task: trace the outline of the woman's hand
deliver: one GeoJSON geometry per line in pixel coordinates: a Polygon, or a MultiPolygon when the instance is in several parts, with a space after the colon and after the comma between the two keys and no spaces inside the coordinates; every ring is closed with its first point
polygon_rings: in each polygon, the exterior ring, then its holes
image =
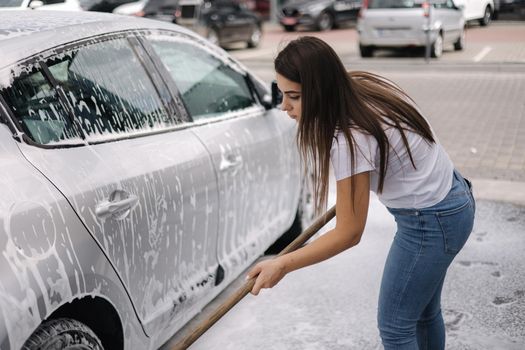
{"type": "Polygon", "coordinates": [[[255,284],[250,293],[257,296],[262,288],[271,288],[277,284],[286,274],[285,267],[282,260],[278,257],[270,260],[263,261],[259,263],[253,268],[248,272],[247,279],[256,278],[255,284]]]}

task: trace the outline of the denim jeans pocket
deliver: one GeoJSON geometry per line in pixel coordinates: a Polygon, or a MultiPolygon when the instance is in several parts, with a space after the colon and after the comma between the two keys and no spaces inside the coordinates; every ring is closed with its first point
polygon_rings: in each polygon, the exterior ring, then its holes
{"type": "Polygon", "coordinates": [[[467,240],[473,227],[474,215],[474,209],[472,205],[472,200],[469,198],[465,203],[456,208],[436,213],[437,220],[441,228],[444,240],[445,252],[451,254],[457,254],[463,246],[467,240]]]}

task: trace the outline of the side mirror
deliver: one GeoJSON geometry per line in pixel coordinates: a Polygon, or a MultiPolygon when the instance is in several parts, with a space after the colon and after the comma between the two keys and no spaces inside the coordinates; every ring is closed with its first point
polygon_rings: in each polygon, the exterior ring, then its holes
{"type": "Polygon", "coordinates": [[[271,84],[271,94],[272,92],[271,101],[272,107],[276,107],[282,103],[282,101],[283,97],[281,91],[278,89],[277,84],[277,83],[274,79],[271,84]]]}

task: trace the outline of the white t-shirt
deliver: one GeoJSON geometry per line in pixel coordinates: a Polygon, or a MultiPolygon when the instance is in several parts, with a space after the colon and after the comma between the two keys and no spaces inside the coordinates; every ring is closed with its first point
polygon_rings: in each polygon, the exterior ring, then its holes
{"type": "MultiPolygon", "coordinates": [[[[437,139],[435,143],[430,144],[418,134],[410,131],[404,131],[417,169],[413,166],[398,129],[391,127],[386,127],[385,132],[390,143],[388,163],[382,193],[378,195],[380,201],[389,208],[412,208],[419,209],[429,207],[438,203],[444,198],[451,189],[454,165],[437,139]]],[[[331,159],[336,180],[340,180],[363,172],[370,171],[370,189],[376,193],[379,181],[380,159],[380,154],[377,141],[373,136],[361,131],[352,128],[351,132],[356,143],[355,156],[356,165],[353,174],[349,146],[343,133],[338,131],[331,148],[331,159]]]]}

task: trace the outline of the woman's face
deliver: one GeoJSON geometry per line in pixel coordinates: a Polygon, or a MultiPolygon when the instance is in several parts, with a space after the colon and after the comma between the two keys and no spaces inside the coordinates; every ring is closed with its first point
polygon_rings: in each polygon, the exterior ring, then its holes
{"type": "Polygon", "coordinates": [[[301,85],[286,78],[278,73],[276,75],[277,84],[279,89],[282,93],[283,97],[281,108],[284,112],[285,110],[291,119],[298,121],[301,116],[301,85]]]}

